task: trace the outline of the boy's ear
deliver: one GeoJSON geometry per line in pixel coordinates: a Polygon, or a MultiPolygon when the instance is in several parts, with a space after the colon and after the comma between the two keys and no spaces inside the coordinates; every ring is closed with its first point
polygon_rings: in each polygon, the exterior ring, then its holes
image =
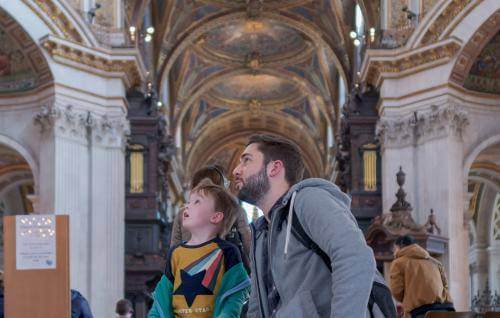
{"type": "Polygon", "coordinates": [[[224,213],[219,211],[217,211],[211,216],[210,221],[214,224],[219,224],[224,218],[224,213]]]}

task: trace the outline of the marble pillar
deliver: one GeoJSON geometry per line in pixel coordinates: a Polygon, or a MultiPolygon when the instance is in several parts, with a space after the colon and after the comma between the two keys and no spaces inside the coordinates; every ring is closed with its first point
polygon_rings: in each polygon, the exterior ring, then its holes
{"type": "Polygon", "coordinates": [[[469,304],[468,287],[468,263],[463,261],[467,259],[468,233],[465,225],[463,207],[463,185],[462,174],[463,146],[462,135],[469,123],[464,108],[451,102],[447,102],[439,104],[432,104],[426,107],[420,107],[417,112],[409,113],[398,112],[384,115],[378,123],[377,132],[382,142],[383,206],[384,212],[388,212],[390,207],[394,201],[394,194],[397,186],[394,181],[394,175],[400,165],[407,174],[405,188],[408,193],[408,200],[414,207],[413,216],[417,223],[424,224],[431,208],[435,211],[438,222],[443,231],[443,235],[450,238],[447,255],[442,260],[448,270],[448,278],[450,282],[450,291],[459,308],[465,309],[469,304]]]}

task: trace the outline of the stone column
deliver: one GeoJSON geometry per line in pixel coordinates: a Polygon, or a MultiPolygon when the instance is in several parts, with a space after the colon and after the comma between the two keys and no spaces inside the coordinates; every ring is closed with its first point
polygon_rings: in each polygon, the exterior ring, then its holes
{"type": "Polygon", "coordinates": [[[110,115],[98,115],[96,111],[74,106],[58,100],[44,107],[35,117],[35,123],[41,127],[40,180],[39,211],[51,213],[70,215],[70,272],[71,288],[79,290],[89,301],[95,317],[112,317],[115,302],[123,297],[124,283],[124,204],[125,200],[124,187],[124,148],[125,136],[128,132],[128,124],[124,114],[110,115]]]}
{"type": "Polygon", "coordinates": [[[431,208],[435,211],[438,223],[443,230],[442,234],[450,239],[448,252],[443,261],[448,270],[451,294],[456,304],[459,309],[467,309],[469,302],[468,292],[469,278],[467,261],[468,247],[468,233],[464,218],[464,194],[462,170],[464,154],[463,149],[462,132],[468,124],[467,115],[462,107],[447,101],[441,104],[422,107],[415,113],[394,112],[381,118],[377,130],[383,144],[383,152],[382,156],[384,180],[383,197],[383,203],[384,211],[388,211],[396,189],[393,177],[397,166],[401,165],[408,171],[407,180],[408,200],[414,207],[414,218],[418,223],[423,224],[426,216],[431,208]]]}
{"type": "Polygon", "coordinates": [[[493,292],[497,291],[497,294],[500,294],[500,241],[497,240],[492,242],[491,246],[487,249],[489,256],[489,277],[490,287],[493,292]]]}
{"type": "Polygon", "coordinates": [[[124,297],[124,289],[125,213],[125,138],[129,131],[129,125],[124,114],[113,114],[115,115],[94,116],[92,120],[90,155],[91,213],[89,222],[91,226],[89,234],[91,247],[90,254],[90,265],[93,273],[90,284],[92,306],[95,311],[101,313],[102,317],[112,317],[114,313],[114,305],[119,299],[124,297]]]}
{"type": "Polygon", "coordinates": [[[87,134],[86,115],[84,111],[77,110],[71,105],[64,105],[58,102],[52,102],[51,104],[43,106],[41,110],[35,117],[35,122],[41,126],[40,169],[40,181],[39,198],[39,212],[44,213],[68,214],[70,218],[70,273],[71,287],[80,291],[85,297],[89,297],[89,281],[90,269],[87,261],[89,248],[88,232],[89,228],[90,198],[88,194],[89,185],[88,143],[87,134]]]}

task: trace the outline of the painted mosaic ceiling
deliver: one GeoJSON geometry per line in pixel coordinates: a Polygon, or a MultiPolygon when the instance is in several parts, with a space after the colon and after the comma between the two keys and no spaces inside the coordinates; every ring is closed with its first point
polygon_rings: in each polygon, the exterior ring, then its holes
{"type": "Polygon", "coordinates": [[[499,31],[484,48],[477,58],[472,67],[468,76],[465,81],[464,86],[469,89],[487,93],[500,94],[500,33],[499,31]]]}
{"type": "Polygon", "coordinates": [[[235,152],[241,151],[243,140],[254,133],[263,131],[292,138],[304,153],[308,152],[309,170],[312,175],[320,176],[331,158],[332,152],[327,143],[329,129],[335,132],[338,112],[337,95],[339,80],[350,82],[350,56],[352,48],[348,33],[355,1],[349,0],[338,3],[330,1],[281,0],[277,1],[247,0],[236,1],[220,0],[176,1],[161,6],[165,20],[158,19],[155,34],[160,47],[157,51],[156,62],[158,85],[168,109],[171,134],[178,134],[183,146],[180,156],[186,170],[192,170],[207,162],[223,162],[227,165],[233,165],[235,152]]]}
{"type": "Polygon", "coordinates": [[[0,94],[15,93],[32,89],[47,82],[51,81],[51,75],[47,64],[41,52],[37,46],[19,24],[15,21],[4,11],[0,8],[0,94]]]}

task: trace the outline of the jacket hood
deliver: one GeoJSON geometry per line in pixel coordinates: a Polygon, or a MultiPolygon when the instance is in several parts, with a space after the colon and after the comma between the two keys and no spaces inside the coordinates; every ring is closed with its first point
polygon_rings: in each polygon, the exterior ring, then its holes
{"type": "Polygon", "coordinates": [[[336,185],[324,179],[316,178],[309,178],[311,179],[306,179],[292,186],[285,196],[283,198],[283,204],[286,205],[291,198],[293,193],[301,190],[305,188],[310,187],[320,188],[328,192],[333,196],[338,199],[346,208],[350,209],[351,200],[349,196],[341,191],[336,185]]]}
{"type": "Polygon", "coordinates": [[[403,248],[398,251],[396,255],[397,259],[399,257],[405,256],[410,258],[419,259],[428,259],[430,258],[430,254],[424,249],[417,244],[413,244],[411,245],[403,248]]]}

